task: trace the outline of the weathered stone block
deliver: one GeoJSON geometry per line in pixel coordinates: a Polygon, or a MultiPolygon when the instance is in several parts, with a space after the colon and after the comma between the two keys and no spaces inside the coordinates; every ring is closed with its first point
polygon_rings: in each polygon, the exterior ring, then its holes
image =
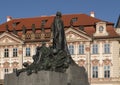
{"type": "Polygon", "coordinates": [[[69,68],[68,67],[66,74],[67,72],[67,79],[68,85],[89,85],[88,78],[87,74],[84,67],[79,67],[78,65],[72,64],[74,65],[70,65],[69,68]]]}
{"type": "Polygon", "coordinates": [[[19,77],[17,77],[15,73],[5,75],[5,85],[67,85],[67,74],[66,73],[62,73],[47,71],[40,71],[36,74],[34,73],[29,76],[25,74],[27,73],[24,72],[19,75],[19,77]]]}

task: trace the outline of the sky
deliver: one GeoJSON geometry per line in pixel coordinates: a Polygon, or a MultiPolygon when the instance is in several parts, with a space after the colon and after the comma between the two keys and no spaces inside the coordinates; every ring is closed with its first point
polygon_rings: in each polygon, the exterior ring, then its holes
{"type": "Polygon", "coordinates": [[[0,0],[0,24],[6,22],[6,18],[7,16],[11,16],[13,18],[22,18],[37,17],[41,16],[46,15],[46,16],[55,15],[57,11],[63,12],[61,13],[63,14],[85,14],[90,15],[90,12],[93,11],[95,12],[95,16],[96,18],[111,22],[116,23],[120,14],[120,0],[0,0]]]}

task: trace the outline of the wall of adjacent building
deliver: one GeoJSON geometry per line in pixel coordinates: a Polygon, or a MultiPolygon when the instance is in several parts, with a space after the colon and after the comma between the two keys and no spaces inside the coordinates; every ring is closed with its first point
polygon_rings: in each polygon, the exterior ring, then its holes
{"type": "Polygon", "coordinates": [[[119,64],[120,66],[119,61],[119,42],[117,41],[113,41],[112,44],[112,53],[113,51],[112,55],[113,65],[112,64],[113,69],[111,69],[112,71],[112,77],[119,77],[119,64]]]}
{"type": "MultiPolygon", "coordinates": [[[[120,45],[118,41],[117,40],[113,40],[107,39],[109,40],[105,39],[107,40],[94,40],[93,42],[89,41],[76,41],[70,42],[69,40],[68,45],[72,44],[74,47],[74,55],[72,55],[72,57],[76,62],[76,63],[80,65],[78,66],[83,66],[85,67],[87,72],[88,72],[88,76],[90,80],[90,83],[92,83],[92,85],[118,85],[116,84],[109,84],[108,81],[114,80],[112,81],[118,81],[120,78],[120,57],[119,53],[120,45]],[[107,59],[111,61],[109,61],[110,68],[111,66],[110,73],[110,77],[109,79],[105,79],[104,76],[104,63],[103,61],[107,59]],[[99,72],[98,78],[92,78],[92,67],[94,63],[92,62],[96,61],[97,60],[96,66],[97,64],[98,66],[98,74],[99,72]],[[104,49],[104,45],[105,43],[109,43],[111,47],[110,48],[110,54],[104,54],[103,49],[104,49]],[[84,52],[86,52],[82,55],[78,54],[79,51],[78,50],[79,44],[84,44],[85,46],[84,52]],[[98,54],[92,54],[92,45],[94,44],[98,44],[98,54]],[[103,81],[101,82],[106,81],[108,82],[107,83],[105,82],[101,84],[100,82],[103,81]],[[97,82],[99,83],[96,83],[97,82]]],[[[13,69],[12,64],[14,61],[18,62],[18,67],[16,68],[20,69],[23,68],[22,63],[24,62],[28,62],[28,60],[31,64],[33,62],[32,58],[32,55],[36,54],[35,53],[35,51],[36,47],[42,45],[39,43],[27,43],[23,45],[17,45],[18,51],[18,57],[13,58],[12,54],[12,50],[14,46],[14,45],[9,47],[10,51],[10,57],[8,58],[4,58],[4,50],[5,46],[1,47],[3,46],[0,47],[1,52],[0,53],[0,64],[1,62],[0,69],[0,79],[4,79],[4,69],[3,62],[4,64],[7,60],[10,64],[9,69],[9,73],[11,73],[13,69]],[[26,50],[26,47],[30,47],[31,49],[31,56],[26,57],[25,55],[26,53],[25,54],[26,50]]]]}

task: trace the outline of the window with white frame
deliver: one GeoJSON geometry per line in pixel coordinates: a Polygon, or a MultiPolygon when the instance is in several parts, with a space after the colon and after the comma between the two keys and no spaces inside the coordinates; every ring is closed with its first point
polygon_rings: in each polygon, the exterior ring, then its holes
{"type": "Polygon", "coordinates": [[[30,56],[30,48],[26,48],[26,56],[30,56]]]}
{"type": "Polygon", "coordinates": [[[17,57],[18,56],[18,52],[17,48],[13,48],[13,57],[17,57]]]}
{"type": "Polygon", "coordinates": [[[98,66],[93,66],[92,69],[92,78],[98,78],[98,66]]]}
{"type": "Polygon", "coordinates": [[[7,68],[5,68],[4,71],[5,74],[8,74],[9,73],[9,69],[7,68]]]}
{"type": "Polygon", "coordinates": [[[98,54],[98,45],[97,44],[93,44],[92,47],[92,53],[94,54],[98,54]]]}
{"type": "Polygon", "coordinates": [[[10,49],[6,48],[4,50],[4,57],[9,57],[9,50],[10,49]]]}
{"type": "Polygon", "coordinates": [[[111,66],[108,65],[104,66],[104,78],[110,78],[110,67],[111,66]]]}
{"type": "Polygon", "coordinates": [[[110,53],[110,44],[104,44],[104,53],[106,54],[110,53]]]}
{"type": "Polygon", "coordinates": [[[79,47],[79,54],[84,54],[84,44],[80,44],[79,47]]]}
{"type": "Polygon", "coordinates": [[[74,54],[74,46],[72,45],[68,45],[68,48],[71,55],[74,54]]]}

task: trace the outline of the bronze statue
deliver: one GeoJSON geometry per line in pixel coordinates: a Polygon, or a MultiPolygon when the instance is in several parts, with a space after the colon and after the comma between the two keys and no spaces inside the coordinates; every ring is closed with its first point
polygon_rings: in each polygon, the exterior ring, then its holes
{"type": "MultiPolygon", "coordinates": [[[[46,46],[45,42],[42,42],[42,46],[39,47],[38,45],[36,53],[37,54],[33,55],[33,63],[29,65],[29,64],[25,62],[24,64],[23,62],[23,66],[26,68],[21,69],[16,71],[16,76],[19,76],[21,72],[26,72],[28,76],[29,75],[33,73],[37,73],[39,71],[43,70],[48,71],[52,71],[65,73],[66,72],[68,76],[67,84],[70,85],[89,85],[88,81],[87,74],[84,67],[79,67],[73,60],[68,50],[68,49],[65,36],[64,27],[63,20],[62,22],[61,16],[62,16],[60,12],[57,12],[52,25],[53,39],[53,45],[50,47],[46,47],[46,46]],[[75,80],[78,80],[79,78],[79,82],[75,80]]],[[[25,27],[23,30],[23,33],[25,33],[25,27]]]]}
{"type": "Polygon", "coordinates": [[[59,50],[63,50],[67,52],[68,55],[69,53],[68,48],[66,43],[66,39],[64,30],[64,26],[63,22],[61,18],[62,16],[61,12],[57,12],[56,14],[56,18],[55,16],[52,26],[52,30],[51,28],[53,36],[53,49],[59,50]]]}
{"type": "MultiPolygon", "coordinates": [[[[26,63],[22,64],[26,67],[22,69],[21,69],[16,72],[16,74],[18,77],[21,72],[25,72],[26,70],[27,74],[28,75],[29,75],[34,72],[36,73],[41,70],[55,71],[58,72],[65,72],[68,67],[69,67],[70,61],[71,59],[72,61],[72,59],[69,53],[66,41],[64,29],[64,25],[62,19],[61,21],[61,16],[62,16],[60,12],[57,12],[52,25],[53,39],[53,46],[51,47],[46,47],[45,41],[44,43],[43,41],[42,46],[38,47],[37,48],[36,54],[34,55],[33,56],[33,60],[34,60],[32,64],[30,65],[29,65],[26,63]]],[[[25,33],[25,29],[23,29],[24,34],[25,33]]]]}

